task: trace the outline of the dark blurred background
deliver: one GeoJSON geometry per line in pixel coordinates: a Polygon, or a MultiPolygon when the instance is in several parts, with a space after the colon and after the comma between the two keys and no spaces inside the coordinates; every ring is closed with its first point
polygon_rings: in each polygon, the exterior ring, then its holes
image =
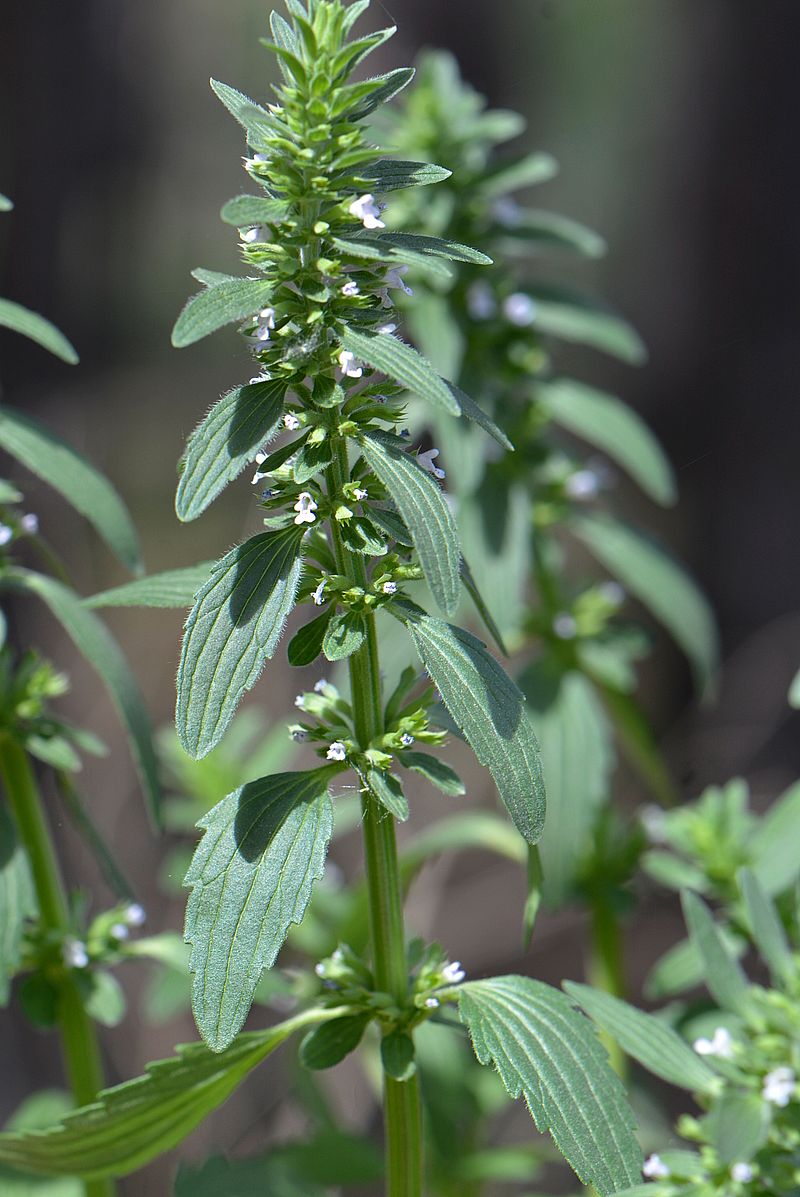
{"type": "MultiPolygon", "coordinates": [[[[646,700],[687,798],[706,782],[746,772],[757,794],[772,796],[799,772],[798,749],[784,696],[800,654],[800,555],[797,540],[800,345],[796,330],[800,307],[800,159],[796,152],[800,8],[794,0],[508,0],[492,5],[472,0],[375,0],[374,17],[383,9],[401,28],[375,69],[409,61],[424,46],[450,47],[466,75],[496,105],[518,109],[530,120],[524,147],[548,149],[561,162],[561,175],[536,193],[536,204],[565,212],[604,233],[611,252],[599,263],[548,263],[549,275],[580,280],[624,311],[643,333],[652,356],[637,372],[588,353],[574,354],[574,372],[632,402],[657,432],[677,470],[683,501],[665,516],[631,494],[636,519],[656,529],[688,563],[716,607],[725,663],[717,707],[695,710],[684,664],[665,640],[644,676],[646,700]]],[[[0,223],[0,292],[51,317],[78,346],[82,364],[72,370],[16,336],[0,332],[1,400],[44,420],[94,460],[115,482],[135,514],[150,570],[189,564],[222,552],[243,534],[243,491],[234,487],[196,525],[180,526],[173,513],[175,466],[187,433],[221,391],[246,376],[247,364],[234,333],[224,333],[180,354],[168,345],[171,323],[192,287],[188,272],[195,266],[235,269],[237,238],[216,219],[222,201],[246,188],[238,132],[207,86],[212,74],[263,100],[269,92],[271,62],[258,44],[269,6],[249,0],[174,0],[164,3],[4,1],[0,10],[0,187],[17,205],[0,223]]],[[[425,931],[440,935],[471,971],[519,967],[556,980],[581,969],[579,928],[563,947],[566,913],[545,923],[529,956],[519,961],[516,910],[522,883],[490,861],[469,858],[455,869],[425,876],[415,905],[425,931]]],[[[151,928],[180,927],[181,906],[160,900],[153,882],[160,850],[150,838],[125,749],[104,695],[38,611],[16,608],[15,628],[74,671],[69,710],[110,742],[113,756],[89,768],[84,784],[97,819],[120,852],[151,913],[151,928]]],[[[109,621],[130,654],[156,723],[170,720],[181,618],[172,613],[115,613],[109,621]]],[[[26,479],[30,507],[71,564],[78,589],[86,594],[124,579],[112,558],[53,494],[26,479]]],[[[3,1014],[2,1116],[33,1088],[59,1079],[51,1041],[3,1014]]],[[[187,1019],[155,1030],[138,1024],[135,1007],[124,1028],[107,1036],[111,1080],[131,1074],[193,1032],[187,1019]]],[[[244,1145],[263,1143],[257,1124],[275,1082],[261,1076],[187,1148],[187,1154],[234,1147],[243,1124],[253,1128],[244,1145]]],[[[92,891],[96,908],[110,899],[84,850],[65,826],[61,831],[68,875],[92,891]]],[[[255,698],[283,720],[296,688],[280,665],[255,698]]],[[[658,953],[650,932],[632,932],[634,980],[658,953]]],[[[153,1168],[125,1183],[128,1195],[165,1192],[164,1172],[153,1168]]]]}

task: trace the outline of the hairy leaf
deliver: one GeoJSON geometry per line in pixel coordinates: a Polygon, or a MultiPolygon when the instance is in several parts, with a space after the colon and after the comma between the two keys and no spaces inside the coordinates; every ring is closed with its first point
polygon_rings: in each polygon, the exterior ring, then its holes
{"type": "Polygon", "coordinates": [[[708,685],[717,666],[718,646],[714,620],[706,599],[692,579],[661,547],[641,533],[604,515],[574,517],[570,526],[592,553],[667,629],[686,654],[693,666],[698,686],[702,689],[708,685]]]}
{"type": "Polygon", "coordinates": [[[221,1105],[257,1065],[297,1030],[337,1016],[342,1011],[313,1009],[266,1030],[242,1035],[223,1053],[213,1053],[202,1042],[181,1046],[173,1057],[150,1064],[144,1075],[102,1092],[94,1103],[72,1112],[50,1128],[25,1132],[0,1134],[0,1161],[30,1172],[51,1175],[75,1175],[89,1179],[126,1175],[177,1145],[215,1109],[221,1105]]]}
{"type": "Polygon", "coordinates": [[[401,783],[395,775],[376,768],[370,768],[362,775],[362,779],[371,795],[396,818],[400,821],[406,821],[409,816],[409,805],[401,783]]]}
{"type": "Polygon", "coordinates": [[[627,472],[652,499],[664,505],[672,505],[677,498],[675,478],[670,464],[658,442],[638,415],[619,399],[574,380],[564,378],[537,387],[536,397],[555,421],[589,443],[599,448],[627,472]]]}
{"type": "Polygon", "coordinates": [[[329,622],[334,612],[332,606],[326,610],[308,623],[300,627],[289,643],[287,651],[289,663],[293,666],[298,667],[309,665],[319,657],[322,652],[323,643],[329,622]]]}
{"type": "Polygon", "coordinates": [[[360,648],[366,637],[368,625],[364,613],[357,611],[347,611],[334,614],[327,624],[322,643],[322,650],[326,658],[332,662],[346,659],[360,648]]]}
{"type": "Polygon", "coordinates": [[[282,426],[283,405],[287,387],[285,380],[271,380],[233,388],[219,400],[189,438],[176,496],[176,513],[181,521],[190,521],[198,517],[232,480],[236,478],[253,460],[256,453],[270,443],[282,426]]]}
{"type": "Polygon", "coordinates": [[[614,1073],[590,1023],[573,1009],[566,995],[540,982],[518,976],[507,976],[463,984],[457,989],[460,1015],[469,1030],[477,1058],[484,1064],[493,1063],[511,1097],[523,1095],[539,1131],[548,1131],[583,1183],[592,1184],[604,1197],[636,1182],[640,1176],[642,1155],[634,1133],[634,1120],[621,1083],[614,1073]]]}
{"type": "Polygon", "coordinates": [[[439,377],[427,361],[411,347],[391,334],[367,334],[347,328],[340,332],[340,341],[344,349],[348,350],[374,369],[378,370],[419,397],[428,400],[431,404],[456,416],[460,415],[460,406],[454,398],[448,383],[439,377]]]}
{"type": "Polygon", "coordinates": [[[191,606],[195,595],[207,579],[216,563],[211,560],[197,565],[154,574],[93,595],[83,600],[84,606],[95,609],[109,607],[127,607],[178,608],[191,606]]]}
{"type": "Polygon", "coordinates": [[[17,970],[20,962],[20,952],[25,922],[34,915],[36,907],[28,860],[24,850],[17,840],[12,820],[4,807],[0,806],[0,1006],[6,1006],[9,1000],[10,982],[17,970]]]}
{"type": "Polygon", "coordinates": [[[221,221],[239,228],[264,224],[265,225],[279,222],[287,213],[287,207],[282,201],[264,196],[242,195],[233,198],[225,203],[220,212],[221,221]]]}
{"type": "Polygon", "coordinates": [[[272,121],[269,113],[254,101],[236,89],[212,78],[210,84],[213,91],[221,102],[242,127],[246,130],[248,142],[258,145],[273,132],[272,121]]]}
{"type": "Polygon", "coordinates": [[[311,897],[313,882],[321,876],[334,821],[328,784],[335,770],[324,768],[308,772],[282,773],[248,783],[230,794],[199,821],[204,831],[184,883],[192,887],[186,914],[186,940],[193,946],[189,966],[193,974],[192,1003],[197,1025],[205,1042],[216,1052],[230,1044],[245,1022],[262,972],[273,965],[291,924],[301,920],[311,897]]]}
{"type": "Polygon", "coordinates": [[[585,985],[565,981],[564,989],[606,1033],[614,1039],[626,1053],[641,1064],[653,1074],[670,1083],[690,1091],[705,1091],[715,1082],[716,1074],[665,1021],[642,1011],[611,995],[585,985]]]}
{"type": "Polygon", "coordinates": [[[447,615],[454,615],[460,597],[460,550],[455,523],[444,497],[434,478],[406,451],[399,439],[376,433],[369,433],[360,440],[360,448],[367,463],[386,488],[411,534],[423,570],[436,602],[447,615]]]}
{"type": "Polygon", "coordinates": [[[255,684],[265,660],[273,655],[295,600],[302,565],[301,548],[303,529],[291,526],[283,531],[261,533],[235,548],[218,562],[210,579],[200,592],[186,624],[178,676],[176,724],[181,745],[196,758],[204,756],[219,742],[244,693],[255,684]]]}
{"type": "Polygon", "coordinates": [[[415,73],[414,68],[397,68],[385,74],[369,79],[364,83],[372,85],[368,94],[348,112],[348,120],[353,121],[362,120],[381,105],[389,101],[409,84],[413,78],[415,73]]]}
{"type": "Polygon", "coordinates": [[[88,520],[122,562],[134,573],[142,568],[139,540],[130,514],[114,488],[88,461],[52,432],[32,419],[8,408],[1,408],[0,413],[0,447],[62,495],[74,508],[88,520]]]}
{"type": "Polygon", "coordinates": [[[521,692],[479,640],[468,632],[426,615],[409,603],[396,612],[407,626],[423,663],[440,693],[445,706],[475,752],[478,759],[493,775],[500,796],[520,834],[530,843],[538,842],[544,826],[545,794],[539,750],[521,692]]]}
{"type": "Polygon", "coordinates": [[[210,284],[202,291],[189,299],[177,320],[172,333],[172,345],[177,348],[187,347],[228,324],[246,320],[268,305],[272,283],[263,279],[251,278],[239,278],[210,284]]]}
{"type": "Polygon", "coordinates": [[[506,435],[471,397],[465,393],[453,383],[448,382],[447,384],[453,398],[458,405],[461,415],[478,425],[491,436],[500,446],[508,451],[514,451],[514,446],[506,435]]]}
{"type": "Polygon", "coordinates": [[[416,186],[422,186],[438,183],[450,177],[452,172],[443,167],[430,163],[411,162],[394,159],[379,159],[360,171],[360,176],[378,192],[386,192],[416,186]]]}
{"type": "Polygon", "coordinates": [[[12,301],[0,298],[0,327],[4,327],[18,333],[35,342],[68,364],[76,365],[79,359],[76,350],[62,333],[50,322],[43,317],[12,301]]]}
{"type": "Polygon", "coordinates": [[[393,246],[411,249],[422,253],[442,257],[451,260],[480,265],[492,265],[492,259],[474,248],[446,238],[399,232],[382,233],[379,240],[393,246]]]}
{"type": "Polygon", "coordinates": [[[508,656],[508,651],[501,633],[478,587],[467,561],[462,556],[460,568],[462,583],[470,596],[486,628],[494,640],[498,648],[503,655],[508,656]]]}

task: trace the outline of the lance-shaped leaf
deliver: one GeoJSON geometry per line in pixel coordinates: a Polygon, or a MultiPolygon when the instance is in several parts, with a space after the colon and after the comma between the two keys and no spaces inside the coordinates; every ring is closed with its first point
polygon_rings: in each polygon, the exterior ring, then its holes
{"type": "Polygon", "coordinates": [[[587,850],[600,806],[608,797],[610,776],[615,762],[612,738],[608,720],[590,682],[579,672],[560,673],[544,662],[536,662],[520,678],[520,686],[529,703],[530,717],[539,742],[548,798],[548,816],[540,847],[544,873],[544,894],[547,902],[557,905],[565,901],[570,893],[578,864],[587,850]]]}
{"type": "Polygon", "coordinates": [[[214,1053],[200,1042],[178,1047],[176,1056],[149,1064],[146,1074],[100,1093],[96,1102],[72,1112],[50,1128],[25,1132],[0,1134],[0,1161],[26,1171],[47,1175],[74,1175],[89,1179],[127,1175],[178,1144],[215,1109],[221,1105],[257,1065],[297,1030],[339,1016],[343,1010],[311,1009],[266,1030],[244,1034],[222,1053],[214,1053]]]}
{"type": "Polygon", "coordinates": [[[452,172],[445,168],[434,164],[388,159],[380,159],[359,171],[361,179],[376,191],[385,192],[417,186],[423,186],[438,183],[450,177],[452,172]]]}
{"type": "Polygon", "coordinates": [[[177,320],[172,333],[172,345],[177,348],[187,347],[228,324],[246,320],[268,305],[272,283],[263,279],[251,278],[239,278],[210,283],[202,291],[189,299],[177,320]]]}
{"type": "Polygon", "coordinates": [[[238,122],[246,130],[248,142],[258,144],[269,138],[274,131],[274,125],[269,113],[254,101],[236,89],[212,78],[210,85],[216,96],[238,122]]]}
{"type": "Polygon", "coordinates": [[[505,434],[472,398],[453,383],[447,383],[453,398],[458,405],[462,416],[478,425],[494,439],[501,447],[510,452],[514,450],[514,446],[505,434]]]}
{"type": "Polygon", "coordinates": [[[504,223],[494,231],[497,236],[529,242],[534,248],[555,249],[573,251],[588,257],[597,258],[605,254],[607,247],[604,238],[584,225],[560,214],[541,210],[525,209],[514,214],[513,218],[504,223]]]}
{"type": "Polygon", "coordinates": [[[669,1083],[691,1091],[704,1091],[714,1084],[717,1075],[669,1025],[659,1018],[643,1012],[615,997],[585,985],[565,981],[564,989],[606,1033],[614,1039],[626,1053],[654,1074],[669,1083]]]}
{"type": "Polygon", "coordinates": [[[181,521],[190,521],[198,517],[232,480],[253,461],[255,454],[271,441],[282,426],[283,402],[287,387],[284,380],[271,380],[233,388],[219,400],[189,438],[176,496],[176,513],[181,521]]]}
{"type": "Polygon", "coordinates": [[[74,593],[55,579],[23,569],[13,569],[0,576],[0,585],[35,594],[42,599],[65,630],[83,657],[97,672],[103,681],[126,729],[132,754],[151,813],[156,823],[160,823],[160,786],[158,778],[158,766],[152,741],[152,729],[141,693],[122,652],[105,626],[92,611],[88,610],[74,593]]]}
{"type": "Polygon", "coordinates": [[[387,269],[394,266],[408,266],[425,272],[428,276],[450,282],[453,277],[453,269],[446,262],[432,255],[422,253],[412,249],[392,246],[375,237],[371,238],[362,234],[351,237],[335,237],[331,239],[333,245],[344,254],[367,261],[380,263],[387,269]]]}
{"type": "Polygon", "coordinates": [[[495,1066],[509,1095],[515,1098],[523,1095],[539,1131],[548,1131],[583,1183],[593,1185],[603,1197],[635,1183],[640,1178],[642,1154],[634,1133],[634,1119],[620,1081],[612,1069],[589,1021],[575,1011],[566,995],[540,982],[519,976],[504,976],[458,986],[459,1015],[468,1028],[478,1060],[495,1066]]]}
{"type": "Polygon", "coordinates": [[[288,210],[285,202],[264,196],[239,195],[226,202],[220,212],[220,217],[223,222],[236,227],[242,227],[275,223],[283,219],[288,210]]]}
{"type": "Polygon", "coordinates": [[[404,751],[398,755],[398,759],[402,766],[417,772],[438,789],[449,796],[462,796],[467,792],[464,784],[451,767],[437,757],[427,753],[416,751],[404,751]]]}
{"type": "Polygon", "coordinates": [[[754,873],[747,869],[742,869],[737,877],[746,908],[753,940],[777,984],[791,976],[793,968],[792,952],[784,928],[774,904],[759,882],[754,873]]]}
{"type": "Polygon", "coordinates": [[[717,636],[712,613],[704,596],[692,579],[659,545],[635,529],[602,515],[588,515],[573,518],[570,526],[592,553],[627,590],[642,602],[666,628],[686,654],[693,666],[698,686],[702,689],[708,685],[716,668],[718,652],[717,636]]]}
{"type": "Polygon", "coordinates": [[[545,811],[545,793],[539,749],[525,705],[523,694],[486,649],[485,645],[470,633],[427,615],[413,605],[396,603],[392,610],[407,626],[422,661],[436,686],[451,717],[473,749],[479,761],[490,770],[501,798],[518,830],[528,843],[536,843],[542,834],[545,811]]]}
{"type": "Polygon", "coordinates": [[[384,485],[411,534],[422,567],[434,598],[445,614],[453,615],[458,605],[460,594],[460,550],[456,526],[443,494],[433,477],[404,448],[401,440],[371,432],[360,439],[360,447],[367,464],[384,485]]]}
{"type": "Polygon", "coordinates": [[[204,832],[184,881],[193,889],[187,905],[185,937],[192,946],[189,968],[193,974],[192,1001],[197,1027],[212,1050],[220,1051],[231,1043],[247,1017],[262,972],[273,965],[291,924],[301,921],[311,896],[313,882],[321,876],[334,821],[328,784],[335,770],[325,768],[307,772],[281,773],[246,784],[227,796],[199,821],[204,832]]]}
{"type": "Polygon", "coordinates": [[[532,327],[544,333],[601,350],[630,364],[640,364],[647,359],[647,350],[639,335],[623,317],[583,294],[559,287],[538,285],[528,287],[527,291],[534,303],[532,327]]]}
{"type": "Polygon", "coordinates": [[[28,338],[69,364],[77,364],[79,359],[76,350],[62,333],[50,322],[40,315],[10,300],[0,298],[0,327],[5,327],[28,338]]]}
{"type": "Polygon", "coordinates": [[[672,505],[676,499],[676,485],[672,468],[658,442],[638,415],[619,399],[574,380],[565,378],[537,387],[536,398],[556,422],[589,443],[599,448],[627,472],[652,499],[664,505],[672,505]]]}
{"type": "Polygon", "coordinates": [[[347,112],[347,116],[350,121],[358,121],[363,119],[381,105],[389,101],[410,83],[415,73],[414,68],[397,68],[387,73],[374,77],[354,86],[354,91],[364,96],[354,107],[347,112]]]}
{"type": "Polygon", "coordinates": [[[300,549],[304,529],[292,526],[282,531],[263,533],[238,546],[219,561],[206,585],[201,589],[186,624],[178,676],[176,724],[181,745],[196,758],[204,757],[220,740],[244,693],[255,684],[266,658],[273,656],[288,616],[294,604],[302,563],[300,549]]]}
{"type": "Polygon", "coordinates": [[[701,898],[689,891],[684,891],[682,898],[684,914],[691,941],[702,960],[704,969],[704,979],[711,994],[722,1008],[735,1012],[741,1012],[745,1009],[748,987],[747,978],[719,931],[708,908],[701,898]]]}
{"type": "Polygon", "coordinates": [[[462,557],[460,568],[462,583],[470,596],[486,628],[494,640],[498,648],[503,655],[508,656],[509,654],[500,630],[479,589],[466,559],[462,557]]]}
{"type": "Polygon", "coordinates": [[[796,783],[775,801],[761,819],[750,840],[751,868],[765,892],[771,896],[783,893],[797,878],[800,871],[800,854],[797,850],[796,831],[800,817],[800,784],[796,783]]]}
{"type": "Polygon", "coordinates": [[[181,608],[191,606],[195,595],[207,580],[216,563],[211,560],[197,565],[151,575],[93,595],[83,600],[84,605],[91,608],[122,607],[181,608]]]}
{"type": "Polygon", "coordinates": [[[29,470],[52,487],[88,520],[122,562],[133,572],[142,568],[139,540],[128,510],[112,485],[84,458],[50,430],[28,417],[4,407],[0,411],[0,446],[29,470]]]}
{"type": "Polygon", "coordinates": [[[7,1005],[10,991],[10,982],[18,969],[25,921],[35,913],[34,893],[27,856],[17,840],[12,820],[4,807],[0,807],[0,1007],[7,1005]]]}
{"type": "Polygon", "coordinates": [[[437,374],[426,360],[411,347],[391,334],[368,334],[349,329],[341,329],[340,340],[343,348],[350,351],[372,368],[378,370],[413,393],[455,416],[461,415],[460,406],[454,398],[448,383],[437,374]]]}
{"type": "Polygon", "coordinates": [[[421,253],[442,257],[451,260],[481,265],[492,265],[492,259],[481,252],[467,245],[449,239],[409,233],[391,232],[379,235],[380,242],[393,246],[410,249],[421,253]]]}
{"type": "Polygon", "coordinates": [[[558,164],[550,154],[543,152],[536,152],[515,158],[499,160],[497,165],[492,166],[481,181],[480,188],[484,197],[500,196],[519,189],[540,184],[554,177],[558,171],[558,164]]]}

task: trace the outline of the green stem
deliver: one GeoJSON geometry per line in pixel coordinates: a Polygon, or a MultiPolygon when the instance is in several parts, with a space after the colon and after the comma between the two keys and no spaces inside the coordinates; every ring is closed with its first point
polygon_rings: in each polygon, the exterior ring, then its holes
{"type": "MultiPolygon", "coordinates": [[[[402,888],[399,868],[394,818],[366,791],[362,795],[363,835],[373,969],[377,988],[392,995],[401,1009],[408,1000],[408,975],[406,959],[402,888]]],[[[422,1127],[419,1081],[416,1075],[404,1083],[384,1076],[384,1120],[386,1147],[386,1197],[421,1197],[423,1168],[422,1127]]],[[[350,680],[355,732],[362,750],[382,729],[382,699],[378,647],[374,615],[369,614],[366,641],[349,659],[350,680]]],[[[337,568],[357,586],[366,587],[368,579],[364,558],[344,550],[335,520],[330,521],[337,568]]],[[[339,440],[335,460],[327,472],[328,494],[339,494],[349,475],[346,445],[339,440]]]]}
{"type": "MultiPolygon", "coordinates": [[[[589,983],[594,987],[615,997],[624,998],[626,989],[622,935],[619,920],[613,906],[603,895],[595,894],[592,899],[592,945],[587,971],[589,983]]],[[[624,1078],[627,1072],[627,1062],[625,1056],[614,1039],[604,1034],[600,1035],[608,1052],[611,1063],[618,1075],[624,1078]]]]}
{"type": "MultiPolygon", "coordinates": [[[[28,756],[16,740],[4,734],[0,739],[0,768],[20,839],[29,859],[42,924],[46,930],[65,934],[70,928],[68,907],[58,864],[35,777],[28,756]]],[[[66,1073],[77,1105],[81,1106],[91,1102],[103,1085],[102,1064],[94,1027],[84,1008],[72,975],[67,971],[59,981],[58,1015],[66,1073]]],[[[111,1180],[84,1181],[85,1197],[113,1197],[115,1189],[111,1180]]]]}

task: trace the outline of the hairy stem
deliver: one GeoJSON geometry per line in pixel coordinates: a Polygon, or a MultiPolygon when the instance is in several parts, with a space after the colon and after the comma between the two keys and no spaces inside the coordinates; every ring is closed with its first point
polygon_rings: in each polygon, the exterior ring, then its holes
{"type": "MultiPolygon", "coordinates": [[[[69,930],[69,914],[59,867],[34,773],[27,755],[21,746],[10,736],[0,736],[0,769],[18,833],[29,859],[41,921],[46,930],[63,933],[69,930]]],[[[58,977],[59,996],[58,1013],[65,1069],[76,1104],[80,1106],[90,1103],[103,1085],[102,1064],[94,1026],[86,1012],[72,975],[68,971],[58,977]]],[[[110,1180],[93,1180],[84,1183],[86,1197],[113,1197],[116,1188],[110,1180]]]]}
{"type": "MultiPolygon", "coordinates": [[[[406,1004],[408,989],[402,890],[399,870],[394,818],[367,792],[362,793],[363,838],[373,967],[377,989],[390,993],[400,1007],[406,1004]]],[[[422,1129],[419,1084],[416,1074],[404,1083],[384,1076],[384,1120],[386,1143],[386,1197],[422,1197],[422,1129]]],[[[355,730],[361,748],[365,749],[382,728],[382,699],[378,647],[374,616],[369,614],[366,643],[348,659],[355,730]]],[[[357,586],[366,586],[368,580],[364,558],[345,551],[334,519],[332,532],[337,568],[357,586]]],[[[336,457],[326,474],[330,494],[339,493],[349,474],[346,445],[339,441],[336,457]]]]}

